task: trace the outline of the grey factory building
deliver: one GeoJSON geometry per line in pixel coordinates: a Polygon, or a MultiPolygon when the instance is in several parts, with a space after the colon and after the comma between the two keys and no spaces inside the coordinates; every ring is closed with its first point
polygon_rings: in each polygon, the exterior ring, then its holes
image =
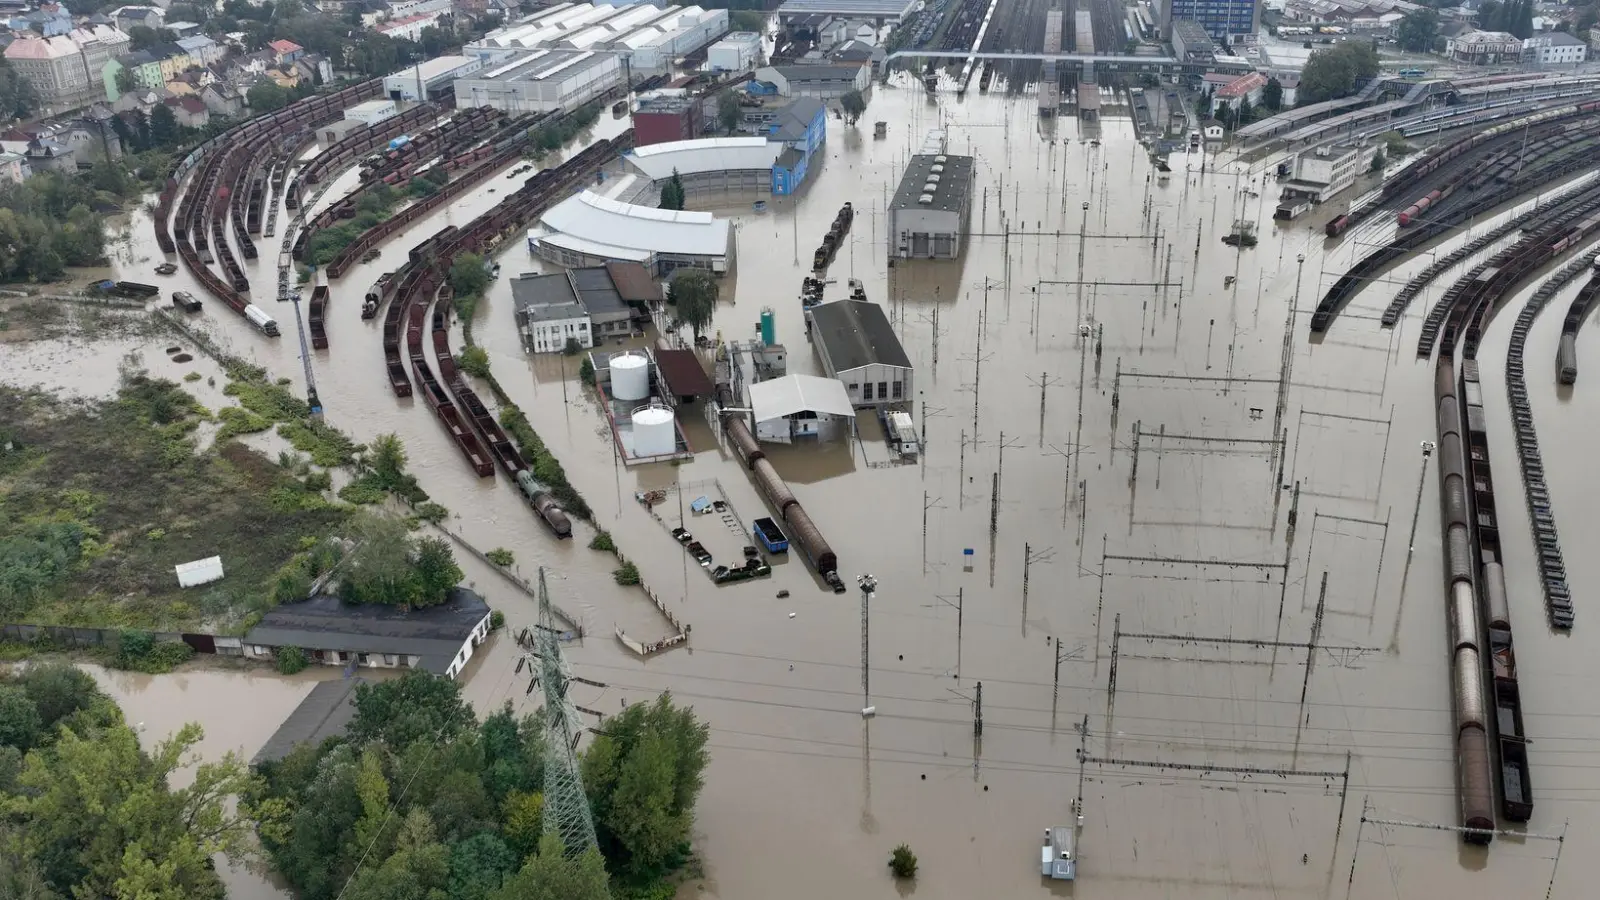
{"type": "Polygon", "coordinates": [[[912,365],[882,307],[867,301],[841,300],[816,306],[806,311],[808,331],[826,373],[841,382],[853,406],[899,406],[908,404],[914,396],[912,365]]]}
{"type": "Polygon", "coordinates": [[[912,155],[890,206],[888,218],[888,252],[890,256],[906,259],[955,259],[961,252],[970,217],[973,158],[965,155],[912,155]]]}

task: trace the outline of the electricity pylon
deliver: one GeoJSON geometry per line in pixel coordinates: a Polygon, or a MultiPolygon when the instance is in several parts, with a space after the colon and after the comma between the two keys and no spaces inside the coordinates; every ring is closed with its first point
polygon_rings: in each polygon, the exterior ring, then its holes
{"type": "Polygon", "coordinates": [[[537,650],[520,659],[517,668],[519,674],[524,662],[528,662],[535,673],[533,685],[541,686],[544,697],[544,788],[543,831],[559,836],[567,856],[576,856],[598,845],[591,811],[582,783],[576,751],[579,738],[584,728],[579,719],[579,712],[567,692],[573,680],[559,645],[560,629],[551,607],[544,568],[540,566],[538,580],[539,615],[534,644],[537,650]]]}

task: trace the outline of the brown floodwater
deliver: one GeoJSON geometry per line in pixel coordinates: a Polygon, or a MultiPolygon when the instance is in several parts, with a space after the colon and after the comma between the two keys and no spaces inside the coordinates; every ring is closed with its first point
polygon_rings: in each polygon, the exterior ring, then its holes
{"type": "MultiPolygon", "coordinates": [[[[1315,223],[1275,224],[1268,164],[1213,154],[1175,154],[1171,181],[1160,183],[1127,118],[1109,117],[1088,136],[1072,118],[1041,127],[1029,96],[937,94],[899,84],[876,88],[862,126],[830,119],[826,161],[797,200],[723,203],[738,227],[738,270],[725,280],[715,327],[727,338],[751,336],[762,306],[773,306],[794,372],[817,372],[796,297],[811,251],[845,200],[858,214],[830,277],[863,279],[870,299],[886,305],[918,373],[914,411],[928,451],[917,465],[888,467],[876,423],[863,421],[861,442],[770,454],[839,556],[846,581],[870,572],[879,582],[870,617],[870,697],[863,699],[860,594],[827,594],[799,558],[754,584],[715,588],[633,498],[633,492],[715,479],[746,517],[766,513],[746,474],[694,411],[686,427],[698,455],[685,465],[622,469],[571,360],[524,358],[514,328],[507,278],[538,267],[514,238],[475,329],[499,376],[647,581],[694,631],[689,646],[641,662],[608,634],[664,635],[667,625],[639,593],[611,582],[612,557],[548,537],[503,478],[476,479],[430,413],[389,393],[376,324],[358,320],[361,294],[420,239],[489,207],[520,180],[500,177],[396,240],[334,285],[328,350],[312,360],[329,421],[360,439],[399,433],[422,485],[453,512],[447,526],[478,547],[512,549],[524,577],[546,565],[556,601],[582,618],[591,637],[567,648],[574,671],[609,687],[575,686],[576,702],[605,712],[669,689],[711,725],[712,758],[695,826],[706,875],[685,896],[793,898],[890,896],[888,850],[905,841],[923,861],[912,891],[924,898],[1059,896],[1131,898],[1539,896],[1551,877],[1555,843],[1502,838],[1486,851],[1463,849],[1454,834],[1359,820],[1457,822],[1435,476],[1420,477],[1419,441],[1434,439],[1431,366],[1413,358],[1420,317],[1470,261],[1429,288],[1392,333],[1374,319],[1405,278],[1503,217],[1490,217],[1369,286],[1320,342],[1307,341],[1308,314],[1324,288],[1393,226],[1381,221],[1327,247],[1315,223]],[[977,161],[972,235],[960,262],[886,265],[883,214],[905,160],[934,128],[977,161]],[[1083,796],[1077,884],[1041,882],[1037,869],[1040,830],[1070,823],[1083,796]],[[1309,680],[1306,651],[1121,637],[1114,704],[1108,694],[1113,632],[1308,642],[1320,594],[1325,613],[1309,680]],[[1220,242],[1237,218],[1256,223],[1260,245],[1240,252],[1220,242]],[[1278,396],[1286,319],[1291,319],[1288,393],[1278,396]],[[1301,485],[1293,545],[1285,544],[1294,481],[1301,485]],[[975,741],[972,702],[983,682],[983,734],[975,741]],[[1302,774],[1223,774],[1222,766],[1302,774]]],[[[1571,637],[1547,632],[1517,482],[1501,372],[1512,315],[1497,317],[1482,346],[1537,809],[1529,831],[1569,836],[1552,897],[1583,898],[1597,873],[1596,714],[1583,610],[1571,637]]],[[[1585,467],[1577,396],[1530,379],[1558,521],[1569,549],[1600,538],[1581,510],[1600,500],[1585,467]]],[[[200,317],[225,345],[301,384],[298,341],[263,339],[217,302],[200,317]]],[[[511,642],[499,639],[468,668],[466,692],[482,710],[510,700],[528,709],[511,642]]],[[[250,690],[250,733],[268,733],[285,712],[253,702],[305,686],[262,674],[222,691],[234,701],[250,690]]],[[[468,575],[517,626],[535,619],[535,603],[495,573],[471,562],[468,575]]],[[[199,675],[154,680],[178,717],[205,718],[199,675]]],[[[142,276],[160,257],[138,212],[116,269],[142,276]]],[[[1560,325],[1546,313],[1529,339],[1529,372],[1547,371],[1560,325]]],[[[1574,548],[1567,565],[1580,586],[1598,575],[1574,548]]],[[[246,264],[259,291],[275,289],[270,265],[246,264]]],[[[112,354],[83,355],[81,369],[110,366],[112,354]]],[[[603,117],[592,134],[609,137],[625,124],[603,117]]],[[[289,307],[257,299],[284,324],[289,307]]],[[[183,272],[162,287],[196,289],[183,272]]]]}

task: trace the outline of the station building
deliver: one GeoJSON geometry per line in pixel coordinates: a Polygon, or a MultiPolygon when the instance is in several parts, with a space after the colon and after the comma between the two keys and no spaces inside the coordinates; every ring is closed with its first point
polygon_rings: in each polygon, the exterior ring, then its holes
{"type": "Polygon", "coordinates": [[[890,256],[906,259],[955,259],[961,251],[970,220],[973,158],[968,156],[918,154],[911,157],[888,211],[888,252],[890,256]]]}
{"type": "Polygon", "coordinates": [[[551,207],[527,236],[530,251],[546,260],[568,268],[602,265],[609,261],[635,262],[645,267],[653,276],[662,277],[679,268],[699,268],[718,274],[727,272],[735,256],[734,234],[729,221],[705,212],[665,210],[622,202],[586,190],[551,207]]]}

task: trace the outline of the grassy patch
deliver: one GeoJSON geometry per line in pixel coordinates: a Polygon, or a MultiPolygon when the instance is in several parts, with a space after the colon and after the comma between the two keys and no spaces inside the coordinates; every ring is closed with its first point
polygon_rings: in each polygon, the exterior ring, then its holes
{"type": "Polygon", "coordinates": [[[368,505],[381,503],[387,498],[388,492],[382,485],[379,478],[374,473],[368,473],[342,487],[338,493],[339,498],[349,503],[357,505],[368,505]]]}
{"type": "MultiPolygon", "coordinates": [[[[66,401],[41,393],[0,387],[0,433],[14,448],[0,455],[0,621],[160,630],[236,631],[251,613],[269,606],[271,578],[307,536],[320,537],[335,531],[348,514],[265,457],[233,440],[219,440],[204,453],[196,453],[192,430],[208,413],[175,383],[133,375],[113,401],[66,401]],[[207,585],[181,590],[173,566],[214,555],[221,556],[226,577],[207,585]]],[[[254,382],[234,392],[258,418],[293,408],[275,386],[254,382]]]]}
{"type": "Polygon", "coordinates": [[[296,450],[309,454],[313,463],[326,467],[348,465],[353,463],[355,454],[364,449],[342,433],[325,424],[297,420],[281,423],[277,429],[278,435],[288,441],[296,450]]]}
{"type": "Polygon", "coordinates": [[[618,585],[627,586],[637,585],[641,583],[641,577],[637,566],[631,562],[623,562],[621,566],[613,571],[614,580],[618,585]]]}

